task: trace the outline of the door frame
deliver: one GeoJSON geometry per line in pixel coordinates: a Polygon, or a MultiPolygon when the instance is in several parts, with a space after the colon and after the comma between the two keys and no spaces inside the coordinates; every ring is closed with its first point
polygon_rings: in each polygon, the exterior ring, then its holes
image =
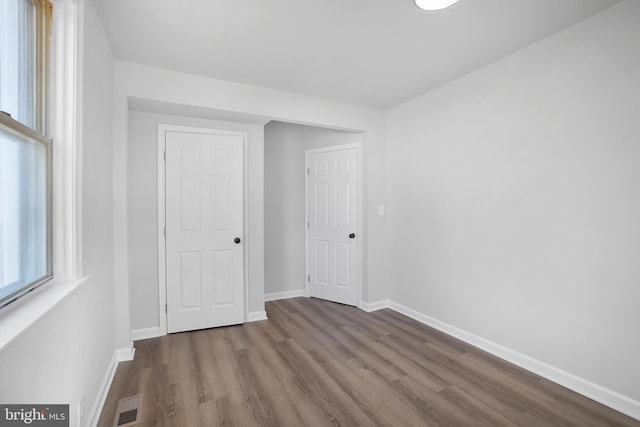
{"type": "Polygon", "coordinates": [[[356,307],[361,309],[362,303],[362,297],[361,293],[362,289],[361,280],[363,276],[363,251],[364,231],[363,222],[363,171],[362,150],[361,143],[347,144],[323,147],[314,149],[305,150],[305,221],[304,225],[305,233],[305,293],[306,297],[310,297],[310,284],[309,280],[310,270],[309,254],[310,252],[310,223],[309,200],[310,195],[309,188],[309,159],[310,155],[314,154],[347,150],[348,149],[356,149],[356,153],[358,172],[356,177],[357,181],[356,187],[358,192],[357,203],[358,212],[357,217],[358,222],[356,243],[357,247],[356,268],[356,307]]]}
{"type": "Polygon", "coordinates": [[[165,186],[166,178],[166,164],[165,159],[166,131],[173,131],[206,134],[239,136],[243,139],[242,148],[243,178],[243,207],[242,211],[243,217],[243,254],[244,320],[247,321],[248,311],[248,251],[250,240],[248,233],[248,217],[247,213],[248,197],[248,186],[247,153],[248,133],[214,128],[208,128],[158,123],[158,132],[157,160],[158,166],[158,227],[157,231],[158,243],[158,307],[160,335],[167,335],[167,313],[166,309],[167,299],[166,258],[166,190],[165,186]]]}

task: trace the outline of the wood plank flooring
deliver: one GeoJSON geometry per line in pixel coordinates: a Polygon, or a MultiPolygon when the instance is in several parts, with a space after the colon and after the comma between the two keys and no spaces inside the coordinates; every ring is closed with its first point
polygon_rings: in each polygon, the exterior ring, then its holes
{"type": "Polygon", "coordinates": [[[183,333],[136,342],[135,360],[119,364],[98,426],[112,427],[119,399],[143,392],[142,426],[472,426],[640,426],[640,422],[390,310],[383,310],[368,314],[355,308],[315,299],[298,298],[266,303],[269,320],[236,326],[183,333]]]}

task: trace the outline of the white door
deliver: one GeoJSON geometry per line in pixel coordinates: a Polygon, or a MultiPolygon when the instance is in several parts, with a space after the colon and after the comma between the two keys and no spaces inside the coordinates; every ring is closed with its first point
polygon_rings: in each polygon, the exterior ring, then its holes
{"type": "Polygon", "coordinates": [[[306,151],[307,161],[308,245],[307,251],[308,271],[308,291],[310,296],[351,305],[357,305],[358,291],[358,221],[359,147],[348,145],[306,151]]]}
{"type": "Polygon", "coordinates": [[[195,131],[167,131],[165,139],[166,148],[165,197],[166,223],[166,263],[167,327],[168,333],[244,323],[243,189],[243,157],[244,135],[223,132],[203,133],[195,131]]]}

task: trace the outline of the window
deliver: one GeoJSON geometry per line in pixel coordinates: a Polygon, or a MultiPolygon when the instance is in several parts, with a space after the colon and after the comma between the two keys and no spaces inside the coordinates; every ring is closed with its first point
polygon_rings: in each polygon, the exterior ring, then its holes
{"type": "Polygon", "coordinates": [[[49,0],[0,0],[0,111],[0,207],[0,306],[5,305],[50,279],[52,275],[50,186],[51,142],[47,137],[48,133],[50,63],[50,48],[52,7],[49,0]]]}

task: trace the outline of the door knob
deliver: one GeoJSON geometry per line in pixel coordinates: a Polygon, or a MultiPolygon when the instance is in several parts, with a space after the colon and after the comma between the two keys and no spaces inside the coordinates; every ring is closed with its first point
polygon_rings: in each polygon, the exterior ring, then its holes
{"type": "Polygon", "coordinates": [[[355,236],[355,233],[350,233],[348,237],[352,239],[355,238],[356,234],[355,236]]]}
{"type": "Polygon", "coordinates": [[[235,243],[238,244],[242,241],[241,240],[239,237],[236,237],[234,240],[235,243]]]}

